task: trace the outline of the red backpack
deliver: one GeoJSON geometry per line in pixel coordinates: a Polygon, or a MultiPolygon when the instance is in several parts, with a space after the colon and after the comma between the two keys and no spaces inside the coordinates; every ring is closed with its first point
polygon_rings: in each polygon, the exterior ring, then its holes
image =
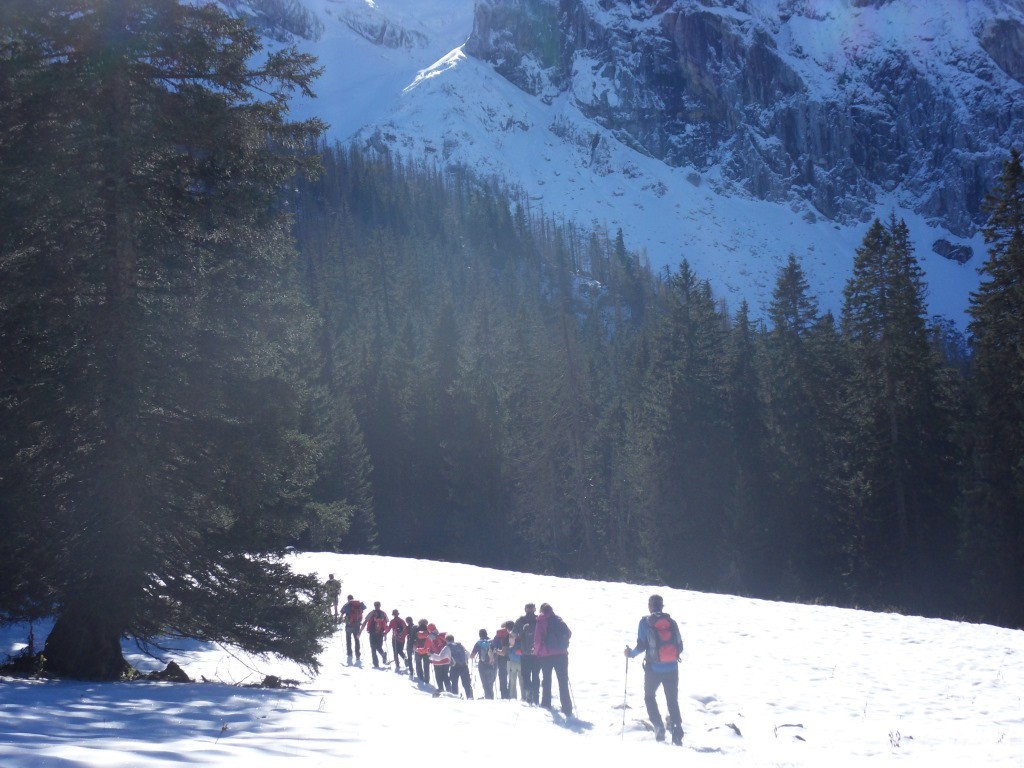
{"type": "Polygon", "coordinates": [[[358,599],[354,599],[348,602],[349,609],[347,617],[347,621],[349,624],[358,626],[362,623],[363,609],[363,604],[358,599]]]}
{"type": "Polygon", "coordinates": [[[649,632],[649,639],[654,641],[653,648],[649,642],[648,649],[649,657],[658,662],[665,662],[669,663],[677,661],[683,649],[683,642],[676,622],[666,613],[653,614],[648,618],[649,632]]]}

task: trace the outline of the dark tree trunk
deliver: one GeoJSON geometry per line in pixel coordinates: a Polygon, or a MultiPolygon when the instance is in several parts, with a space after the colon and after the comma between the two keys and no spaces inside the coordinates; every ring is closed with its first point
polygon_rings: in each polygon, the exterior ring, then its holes
{"type": "Polygon", "coordinates": [[[45,660],[44,669],[48,674],[79,679],[96,680],[116,680],[121,678],[129,668],[121,652],[121,628],[113,626],[104,612],[78,608],[66,608],[60,615],[46,641],[43,654],[45,660]]]}

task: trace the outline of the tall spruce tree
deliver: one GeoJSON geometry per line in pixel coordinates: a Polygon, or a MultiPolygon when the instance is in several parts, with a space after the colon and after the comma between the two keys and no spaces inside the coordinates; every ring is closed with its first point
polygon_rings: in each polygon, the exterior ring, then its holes
{"type": "Polygon", "coordinates": [[[1014,150],[1005,164],[999,183],[984,203],[990,215],[984,232],[990,255],[981,270],[983,279],[979,290],[971,296],[969,328],[974,355],[970,380],[973,403],[971,472],[967,490],[966,553],[974,579],[972,602],[982,608],[980,617],[1024,627],[1024,608],[1019,597],[1024,593],[1024,173],[1020,151],[1014,150]]]}
{"type": "Polygon", "coordinates": [[[312,60],[289,49],[258,59],[259,35],[215,6],[163,0],[13,0],[0,7],[0,296],[4,366],[0,402],[0,521],[6,532],[0,557],[17,578],[5,583],[0,618],[56,615],[43,655],[49,672],[85,678],[114,679],[126,669],[119,642],[126,634],[145,641],[166,633],[229,642],[257,652],[276,652],[315,667],[320,638],[329,631],[314,578],[293,573],[279,556],[302,522],[303,497],[323,445],[304,427],[310,392],[298,374],[306,319],[291,284],[292,249],[281,191],[303,161],[302,148],[321,125],[286,121],[286,96],[293,88],[308,92],[316,71],[312,60]]]}
{"type": "Polygon", "coordinates": [[[852,453],[851,540],[857,542],[852,551],[854,582],[862,599],[888,600],[918,610],[935,610],[936,601],[949,586],[941,577],[954,569],[948,542],[953,540],[951,500],[954,496],[956,461],[948,396],[940,384],[939,362],[926,327],[922,271],[914,257],[907,226],[893,216],[888,226],[875,219],[857,252],[852,275],[844,291],[843,331],[850,348],[852,371],[847,399],[852,453]]]}

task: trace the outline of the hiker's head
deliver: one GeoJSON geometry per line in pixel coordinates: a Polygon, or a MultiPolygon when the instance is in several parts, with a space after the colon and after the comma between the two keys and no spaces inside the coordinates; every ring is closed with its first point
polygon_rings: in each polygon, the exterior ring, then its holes
{"type": "Polygon", "coordinates": [[[453,635],[448,633],[445,637],[446,642],[449,643],[453,643],[455,639],[453,635]]]}
{"type": "Polygon", "coordinates": [[[662,611],[663,607],[663,598],[659,595],[655,594],[650,596],[648,604],[649,609],[653,612],[657,612],[662,611]]]}
{"type": "Polygon", "coordinates": [[[374,604],[375,609],[380,609],[381,605],[382,604],[378,601],[375,601],[374,604]]]}
{"type": "Polygon", "coordinates": [[[547,603],[542,603],[540,610],[542,614],[550,616],[553,612],[551,605],[547,603]]]}
{"type": "Polygon", "coordinates": [[[511,620],[507,620],[503,625],[504,628],[508,630],[512,630],[515,626],[515,622],[511,620]]]}
{"type": "Polygon", "coordinates": [[[424,618],[425,619],[420,619],[418,623],[418,626],[423,629],[427,629],[428,627],[428,620],[424,618]]]}
{"type": "Polygon", "coordinates": [[[397,618],[400,616],[398,609],[394,609],[392,613],[392,615],[397,618]]]}
{"type": "Polygon", "coordinates": [[[535,604],[531,603],[527,603],[525,606],[525,610],[526,614],[532,614],[535,612],[536,608],[535,604]]]}
{"type": "Polygon", "coordinates": [[[480,629],[479,632],[479,637],[482,639],[487,639],[488,637],[488,633],[486,629],[480,629]]]}
{"type": "Polygon", "coordinates": [[[350,601],[354,599],[353,595],[349,594],[347,598],[350,601]]]}
{"type": "Polygon", "coordinates": [[[329,574],[329,579],[333,579],[334,578],[334,574],[332,573],[329,574]]]}

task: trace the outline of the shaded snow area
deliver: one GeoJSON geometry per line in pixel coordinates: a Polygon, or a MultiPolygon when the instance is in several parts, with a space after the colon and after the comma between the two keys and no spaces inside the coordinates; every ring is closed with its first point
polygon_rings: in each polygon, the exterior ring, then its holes
{"type": "MultiPolygon", "coordinates": [[[[417,761],[459,766],[515,763],[620,766],[665,760],[690,766],[928,766],[959,765],[1020,767],[1024,762],[1024,632],[951,622],[823,607],[791,605],[647,586],[553,578],[427,561],[320,553],[296,555],[296,568],[342,578],[343,593],[432,622],[470,648],[481,627],[493,634],[501,622],[519,617],[526,602],[549,602],[573,630],[569,669],[577,720],[515,701],[432,697],[433,690],[389,669],[373,670],[365,644],[361,667],[346,662],[343,631],[327,641],[320,675],[312,679],[287,662],[254,658],[212,645],[191,644],[156,661],[126,647],[132,662],[144,669],[160,669],[168,658],[176,659],[190,676],[219,682],[98,684],[3,679],[0,683],[0,766],[7,768],[69,768],[73,766],[332,766],[353,758],[356,765],[417,761]],[[653,590],[665,596],[665,609],[678,619],[686,645],[680,671],[680,702],[686,733],[683,748],[657,743],[646,725],[640,659],[626,663],[621,649],[635,640],[636,625],[653,590]],[[250,689],[231,684],[258,682],[268,673],[300,681],[293,690],[250,689]]],[[[2,650],[13,653],[25,639],[26,627],[4,629],[2,650]]]]}

